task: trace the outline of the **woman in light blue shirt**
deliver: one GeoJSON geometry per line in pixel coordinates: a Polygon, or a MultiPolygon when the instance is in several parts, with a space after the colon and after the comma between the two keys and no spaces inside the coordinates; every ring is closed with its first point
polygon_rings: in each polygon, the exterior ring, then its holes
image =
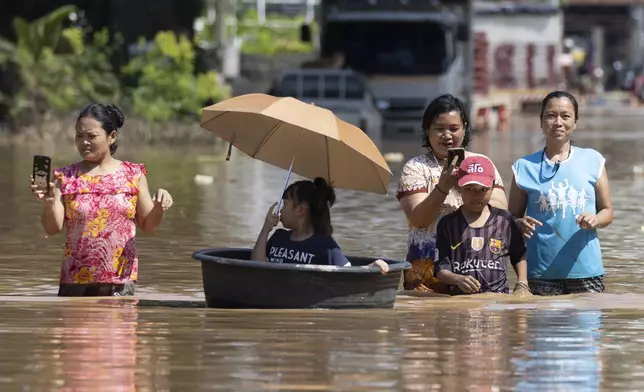
{"type": "Polygon", "coordinates": [[[556,295],[589,292],[604,292],[603,275],[604,271],[597,229],[607,227],[613,221],[613,209],[611,204],[609,183],[605,168],[605,158],[596,150],[571,146],[571,137],[578,123],[578,103],[572,94],[564,91],[556,91],[547,95],[542,102],[541,115],[541,125],[546,142],[545,147],[516,161],[512,167],[514,175],[509,198],[509,210],[517,219],[517,223],[527,240],[528,283],[533,295],[556,295]]]}

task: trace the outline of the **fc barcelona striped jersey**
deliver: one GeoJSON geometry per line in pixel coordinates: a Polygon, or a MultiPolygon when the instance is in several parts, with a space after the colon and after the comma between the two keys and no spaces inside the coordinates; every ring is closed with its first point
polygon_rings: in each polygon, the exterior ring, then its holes
{"type": "MultiPolygon", "coordinates": [[[[510,293],[507,278],[507,269],[508,263],[514,265],[525,259],[526,249],[522,235],[511,214],[506,210],[498,209],[490,206],[490,215],[485,225],[479,228],[469,227],[460,209],[443,217],[437,225],[436,250],[434,269],[435,276],[442,270],[447,270],[457,274],[472,276],[481,283],[481,293],[510,293]]],[[[450,287],[451,294],[463,294],[459,287],[450,287]]]]}

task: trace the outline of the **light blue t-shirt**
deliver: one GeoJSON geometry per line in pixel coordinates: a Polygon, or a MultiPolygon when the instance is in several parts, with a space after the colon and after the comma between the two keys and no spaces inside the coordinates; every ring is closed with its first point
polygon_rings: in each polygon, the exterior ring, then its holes
{"type": "Polygon", "coordinates": [[[527,202],[526,215],[534,218],[541,222],[544,226],[537,226],[534,234],[527,242],[528,277],[536,279],[574,279],[594,277],[603,275],[604,271],[600,246],[596,230],[582,230],[576,222],[576,218],[581,212],[596,213],[595,185],[604,169],[605,158],[595,150],[586,148],[572,147],[569,158],[559,164],[559,169],[555,172],[557,164],[549,161],[542,150],[517,160],[512,167],[517,186],[527,193],[527,202]]]}

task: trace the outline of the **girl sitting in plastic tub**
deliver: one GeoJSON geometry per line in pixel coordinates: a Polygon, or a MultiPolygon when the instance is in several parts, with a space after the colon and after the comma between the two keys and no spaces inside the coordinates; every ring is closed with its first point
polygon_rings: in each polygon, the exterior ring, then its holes
{"type": "MultiPolygon", "coordinates": [[[[343,266],[352,266],[349,262],[332,236],[333,230],[330,217],[330,207],[335,203],[335,191],[323,178],[318,177],[313,181],[308,180],[298,181],[290,185],[285,191],[283,197],[283,206],[281,210],[281,218],[274,212],[277,202],[271,206],[267,214],[264,224],[255,244],[252,254],[252,260],[280,263],[343,266]],[[279,229],[269,238],[270,233],[280,220],[285,229],[279,229]]],[[[370,264],[378,266],[384,275],[389,271],[389,265],[384,261],[379,259],[370,264]]]]}

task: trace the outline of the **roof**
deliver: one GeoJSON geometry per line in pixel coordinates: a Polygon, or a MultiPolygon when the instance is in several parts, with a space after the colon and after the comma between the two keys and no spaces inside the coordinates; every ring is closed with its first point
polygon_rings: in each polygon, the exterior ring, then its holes
{"type": "Polygon", "coordinates": [[[571,6],[587,5],[590,6],[621,6],[640,5],[644,5],[644,0],[562,0],[562,7],[571,6]]]}
{"type": "Polygon", "coordinates": [[[361,77],[359,73],[353,70],[349,69],[325,68],[289,68],[291,69],[286,69],[281,72],[280,71],[280,75],[295,74],[300,75],[314,75],[318,76],[325,75],[354,76],[361,77]]]}

